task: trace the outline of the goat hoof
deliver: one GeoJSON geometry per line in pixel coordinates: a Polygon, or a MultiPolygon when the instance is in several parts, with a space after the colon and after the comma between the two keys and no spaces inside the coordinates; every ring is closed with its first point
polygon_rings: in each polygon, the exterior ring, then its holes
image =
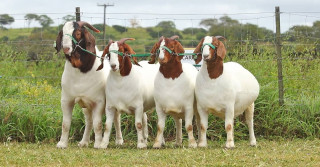
{"type": "Polygon", "coordinates": [[[78,144],[78,147],[88,147],[89,143],[84,141],[80,141],[78,144]]]}
{"type": "Polygon", "coordinates": [[[155,143],[153,146],[154,149],[160,149],[161,147],[161,143],[155,143]]]}
{"type": "Polygon", "coordinates": [[[250,141],[250,145],[254,147],[256,146],[256,140],[252,141],[250,141]]]}
{"type": "Polygon", "coordinates": [[[191,148],[197,148],[197,143],[195,142],[193,143],[189,143],[188,147],[191,148]]]}
{"type": "Polygon", "coordinates": [[[57,148],[63,149],[67,148],[67,143],[66,143],[59,141],[57,145],[57,148]]]}
{"type": "Polygon", "coordinates": [[[205,142],[200,142],[198,145],[198,147],[204,148],[207,147],[207,143],[205,142]]]}
{"type": "Polygon", "coordinates": [[[108,143],[101,143],[99,147],[101,149],[106,149],[108,145],[108,143]]]}
{"type": "Polygon", "coordinates": [[[147,148],[147,145],[144,143],[139,143],[137,146],[138,149],[142,149],[147,148]]]}
{"type": "Polygon", "coordinates": [[[228,149],[233,149],[235,147],[234,142],[227,142],[225,147],[228,149]]]}
{"type": "Polygon", "coordinates": [[[116,141],[116,145],[123,145],[123,141],[124,143],[123,139],[117,139],[116,141]]]}

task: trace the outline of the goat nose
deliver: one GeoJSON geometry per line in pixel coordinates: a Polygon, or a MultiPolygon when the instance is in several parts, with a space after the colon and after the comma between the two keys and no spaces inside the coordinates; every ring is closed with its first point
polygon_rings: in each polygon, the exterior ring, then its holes
{"type": "Polygon", "coordinates": [[[68,53],[70,49],[71,48],[63,48],[64,53],[67,54],[68,54],[68,53]]]}
{"type": "Polygon", "coordinates": [[[116,67],[115,63],[114,65],[113,63],[111,66],[112,69],[115,69],[116,67]]]}

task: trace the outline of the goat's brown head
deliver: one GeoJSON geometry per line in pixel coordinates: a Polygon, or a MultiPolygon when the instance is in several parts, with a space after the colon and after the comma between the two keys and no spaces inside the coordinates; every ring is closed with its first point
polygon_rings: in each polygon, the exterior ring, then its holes
{"type": "MultiPolygon", "coordinates": [[[[125,41],[130,40],[134,40],[134,38],[124,38],[120,40],[115,42],[111,40],[105,48],[103,53],[102,56],[102,61],[107,54],[107,60],[108,58],[110,64],[111,70],[115,72],[119,71],[122,76],[128,76],[130,72],[132,67],[131,58],[132,58],[135,64],[139,65],[137,61],[136,57],[132,57],[131,55],[135,54],[134,50],[127,44],[126,45],[125,41]]],[[[99,70],[103,68],[103,60],[102,63],[97,70],[99,70]]]]}
{"type": "Polygon", "coordinates": [[[195,63],[198,64],[202,59],[205,61],[213,61],[222,60],[224,59],[226,54],[226,50],[224,45],[219,39],[221,38],[225,40],[226,40],[224,37],[220,36],[213,37],[209,36],[207,36],[203,38],[197,46],[195,50],[194,49],[194,53],[198,54],[196,60],[195,58],[195,63]]]}
{"type": "MultiPolygon", "coordinates": [[[[99,30],[93,27],[93,26],[86,22],[80,21],[77,22],[66,22],[63,27],[61,31],[59,33],[56,40],[56,45],[55,50],[56,48],[57,54],[62,48],[66,57],[71,63],[74,67],[79,68],[84,64],[82,63],[86,63],[88,58],[89,57],[83,57],[84,51],[79,48],[81,47],[95,54],[96,53],[95,48],[95,39],[93,35],[84,27],[86,27],[96,32],[100,32],[99,30]]],[[[95,59],[95,56],[91,55],[91,59],[95,59]]],[[[91,64],[93,60],[88,60],[91,64]]]]}
{"type": "Polygon", "coordinates": [[[184,53],[184,50],[182,46],[179,41],[175,40],[179,38],[180,37],[176,35],[169,38],[164,37],[162,36],[157,43],[155,43],[151,51],[151,60],[148,62],[151,64],[155,63],[157,55],[159,58],[159,63],[161,64],[165,64],[171,61],[176,61],[180,62],[182,58],[182,56],[177,55],[180,53],[184,53]]]}
{"type": "Polygon", "coordinates": [[[223,58],[224,60],[226,54],[226,50],[224,45],[220,40],[219,42],[219,38],[221,38],[225,40],[225,38],[221,36],[212,37],[210,36],[205,36],[197,46],[193,53],[198,53],[196,61],[195,62],[197,65],[202,59],[204,60],[204,64],[206,64],[208,73],[210,78],[214,79],[222,75],[223,71],[223,58]]]}

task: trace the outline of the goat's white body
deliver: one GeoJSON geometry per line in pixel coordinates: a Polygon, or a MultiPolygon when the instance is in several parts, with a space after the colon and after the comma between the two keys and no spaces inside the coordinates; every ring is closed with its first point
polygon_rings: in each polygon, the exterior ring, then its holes
{"type": "MultiPolygon", "coordinates": [[[[100,61],[97,57],[91,70],[85,73],[80,72],[79,68],[74,68],[70,62],[66,61],[63,72],[61,82],[62,89],[61,96],[61,105],[63,113],[63,118],[62,133],[60,141],[57,145],[57,147],[62,148],[66,148],[68,144],[68,135],[70,127],[73,107],[77,102],[83,109],[83,111],[86,118],[86,126],[84,134],[79,146],[88,146],[90,138],[90,134],[93,125],[95,132],[95,142],[94,147],[98,148],[102,139],[102,130],[101,119],[105,105],[105,89],[106,79],[110,70],[106,69],[100,71],[96,71],[96,70],[100,64],[100,61]]],[[[101,56],[102,53],[97,50],[97,54],[101,56]]]]}
{"type": "MultiPolygon", "coordinates": [[[[194,111],[194,93],[195,81],[197,73],[198,72],[194,66],[190,64],[186,63],[182,63],[182,67],[183,71],[180,76],[174,79],[170,78],[165,78],[163,74],[159,70],[154,81],[154,97],[156,105],[156,109],[158,116],[158,132],[157,137],[155,143],[153,147],[158,149],[164,143],[163,134],[164,126],[165,122],[165,118],[167,114],[172,115],[175,120],[176,124],[177,132],[177,139],[176,144],[180,145],[182,141],[181,135],[181,119],[186,119],[186,130],[191,125],[192,127],[192,122],[194,111]]],[[[189,139],[189,147],[196,147],[196,144],[192,135],[193,131],[188,131],[189,139]]]]}
{"type": "Polygon", "coordinates": [[[111,70],[107,79],[106,88],[106,113],[107,117],[106,124],[106,129],[103,140],[101,144],[100,148],[107,148],[109,141],[111,127],[114,116],[123,113],[131,114],[135,115],[136,126],[138,133],[138,148],[144,148],[148,145],[146,145],[148,135],[147,128],[147,118],[145,112],[153,108],[155,105],[153,94],[154,85],[153,84],[154,78],[159,67],[160,66],[141,62],[142,67],[133,64],[129,75],[125,76],[120,75],[119,71],[113,71],[111,70]]]}
{"type": "MultiPolygon", "coordinates": [[[[221,118],[225,119],[226,125],[227,133],[229,133],[227,127],[230,123],[230,127],[233,128],[233,120],[236,117],[240,115],[246,110],[250,110],[248,116],[246,111],[246,117],[250,117],[251,113],[253,118],[254,101],[257,99],[259,92],[259,86],[258,82],[254,76],[247,70],[237,63],[233,62],[223,63],[223,73],[218,78],[212,79],[209,76],[207,69],[207,65],[208,64],[204,63],[199,72],[196,81],[195,94],[196,94],[198,110],[201,120],[201,126],[207,127],[208,113],[211,113],[221,118]]],[[[229,140],[229,134],[228,135],[228,139],[226,147],[234,147],[233,139],[233,129],[232,129],[230,133],[232,136],[229,140]]],[[[249,125],[250,136],[250,143],[254,146],[256,142],[253,132],[253,126],[251,130],[249,125]]],[[[206,138],[204,133],[200,138],[199,146],[206,147],[206,138]]]]}

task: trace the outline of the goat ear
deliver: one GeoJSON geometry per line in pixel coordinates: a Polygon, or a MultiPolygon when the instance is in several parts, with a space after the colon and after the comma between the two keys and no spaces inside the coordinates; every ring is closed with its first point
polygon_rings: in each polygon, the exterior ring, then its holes
{"type": "Polygon", "coordinates": [[[62,41],[63,31],[61,30],[58,35],[56,39],[56,44],[55,48],[57,52],[55,53],[57,53],[61,50],[62,46],[62,41]]]}
{"type": "MultiPolygon", "coordinates": [[[[124,43],[123,44],[123,48],[124,46],[125,53],[129,53],[131,55],[137,54],[134,52],[134,51],[128,44],[124,43]]],[[[134,64],[139,65],[137,66],[141,66],[137,61],[137,57],[133,57],[133,55],[132,57],[134,64]]]]}
{"type": "Polygon", "coordinates": [[[158,42],[156,43],[155,43],[151,51],[150,50],[151,56],[151,60],[147,63],[152,64],[154,64],[156,60],[154,59],[156,59],[156,55],[157,51],[158,50],[160,46],[159,42],[158,42]]]}
{"type": "Polygon", "coordinates": [[[198,64],[202,59],[202,54],[201,50],[204,40],[204,38],[202,38],[202,39],[199,43],[195,49],[193,53],[196,53],[197,55],[197,57],[195,59],[195,63],[198,64]]]}
{"type": "Polygon", "coordinates": [[[128,44],[124,43],[122,44],[124,48],[124,52],[127,53],[132,54],[136,54],[134,51],[128,44]]]}
{"type": "MultiPolygon", "coordinates": [[[[174,43],[174,50],[177,54],[182,53],[186,52],[185,51],[183,47],[179,41],[175,40],[174,43]]],[[[176,57],[180,60],[184,57],[182,56],[176,55],[178,56],[176,57]]]]}
{"type": "Polygon", "coordinates": [[[218,44],[217,51],[217,56],[221,57],[223,61],[223,59],[224,59],[226,54],[226,50],[224,44],[219,40],[217,39],[222,38],[225,40],[227,40],[223,37],[219,36],[218,37],[214,37],[214,40],[217,40],[218,44]]]}
{"type": "Polygon", "coordinates": [[[105,56],[105,55],[109,53],[109,46],[110,46],[112,42],[109,41],[109,43],[105,48],[101,57],[101,64],[96,71],[97,71],[101,70],[104,66],[104,62],[103,64],[105,56]]]}
{"type": "Polygon", "coordinates": [[[93,35],[86,29],[83,29],[84,36],[86,41],[86,50],[87,50],[95,54],[96,53],[95,48],[95,39],[93,35]]]}
{"type": "Polygon", "coordinates": [[[135,65],[142,66],[138,63],[137,58],[137,57],[132,57],[133,61],[135,65]]]}

